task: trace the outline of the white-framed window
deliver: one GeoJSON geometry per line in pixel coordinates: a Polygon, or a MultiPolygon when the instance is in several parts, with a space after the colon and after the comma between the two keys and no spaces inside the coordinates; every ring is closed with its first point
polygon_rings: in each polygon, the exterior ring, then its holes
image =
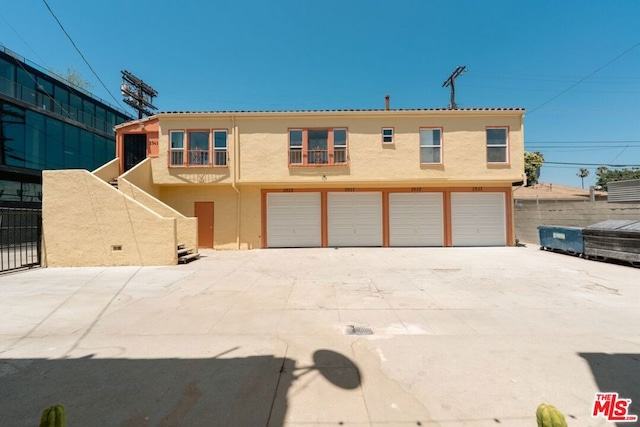
{"type": "Polygon", "coordinates": [[[170,166],[180,166],[184,165],[184,140],[185,132],[182,130],[169,131],[170,147],[170,155],[169,162],[170,166]]]}
{"type": "Polygon", "coordinates": [[[435,129],[420,129],[420,160],[421,164],[442,164],[442,131],[439,127],[435,129]]]}
{"type": "Polygon", "coordinates": [[[298,129],[293,129],[289,131],[289,164],[303,164],[303,131],[298,129]]]}
{"type": "Polygon", "coordinates": [[[227,130],[213,130],[214,160],[214,166],[227,166],[227,130]]]}
{"type": "Polygon", "coordinates": [[[336,164],[347,163],[347,129],[333,129],[333,148],[334,154],[333,159],[333,163],[336,164]]]}
{"type": "Polygon", "coordinates": [[[496,127],[494,128],[486,128],[487,163],[508,163],[508,128],[504,127],[496,127]]]}
{"type": "Polygon", "coordinates": [[[382,128],[382,143],[385,144],[393,144],[394,142],[394,128],[382,128]]]}

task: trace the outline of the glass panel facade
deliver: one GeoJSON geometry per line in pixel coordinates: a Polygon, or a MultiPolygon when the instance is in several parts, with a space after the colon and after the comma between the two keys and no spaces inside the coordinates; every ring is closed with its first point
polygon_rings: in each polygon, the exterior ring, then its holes
{"type": "Polygon", "coordinates": [[[79,96],[74,93],[70,93],[70,102],[68,111],[68,117],[74,120],[81,121],[83,108],[82,104],[82,100],[79,96]]]}
{"type": "Polygon", "coordinates": [[[17,80],[18,86],[17,97],[22,100],[31,104],[36,104],[36,95],[35,91],[36,87],[35,77],[30,73],[26,71],[22,68],[17,68],[17,80]]]}
{"type": "Polygon", "coordinates": [[[46,120],[46,156],[45,169],[61,169],[65,167],[64,162],[64,142],[65,138],[63,122],[47,117],[46,120]]]}
{"type": "Polygon", "coordinates": [[[54,97],[55,101],[54,110],[57,114],[63,115],[68,117],[69,115],[68,111],[69,105],[69,94],[68,90],[58,85],[55,85],[54,90],[54,97]]]}
{"type": "Polygon", "coordinates": [[[42,69],[31,66],[0,49],[0,92],[4,97],[0,102],[0,172],[2,176],[0,183],[0,205],[22,203],[39,205],[42,199],[42,192],[37,171],[49,169],[82,168],[93,170],[111,160],[115,157],[115,133],[113,127],[132,118],[123,113],[118,112],[109,105],[76,90],[69,88],[42,69]]]}
{"type": "Polygon", "coordinates": [[[25,167],[31,169],[41,169],[45,167],[46,155],[46,120],[45,116],[28,110],[26,113],[27,124],[26,128],[25,151],[25,167]]]}
{"type": "Polygon", "coordinates": [[[53,83],[48,80],[38,76],[37,82],[36,101],[36,105],[41,108],[51,111],[54,111],[54,94],[53,83]]]}
{"type": "Polygon", "coordinates": [[[25,163],[25,127],[26,117],[25,110],[7,103],[0,101],[0,116],[2,131],[0,138],[0,164],[5,165],[19,167],[24,167],[25,163]]]}
{"type": "Polygon", "coordinates": [[[15,78],[15,65],[8,62],[0,58],[0,93],[7,95],[12,97],[15,96],[15,86],[14,82],[15,78]]]}
{"type": "Polygon", "coordinates": [[[80,165],[81,167],[90,171],[94,169],[95,164],[94,159],[94,135],[86,130],[80,130],[80,165]]]}
{"type": "Polygon", "coordinates": [[[64,168],[79,168],[80,166],[80,129],[74,126],[65,123],[64,156],[64,168]]]}

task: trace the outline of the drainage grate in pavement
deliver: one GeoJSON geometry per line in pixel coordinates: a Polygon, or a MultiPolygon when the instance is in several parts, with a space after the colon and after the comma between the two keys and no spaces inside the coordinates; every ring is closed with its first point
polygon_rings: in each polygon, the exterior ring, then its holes
{"type": "Polygon", "coordinates": [[[347,325],[347,328],[346,333],[349,335],[372,335],[373,333],[374,332],[370,328],[363,326],[347,325]]]}

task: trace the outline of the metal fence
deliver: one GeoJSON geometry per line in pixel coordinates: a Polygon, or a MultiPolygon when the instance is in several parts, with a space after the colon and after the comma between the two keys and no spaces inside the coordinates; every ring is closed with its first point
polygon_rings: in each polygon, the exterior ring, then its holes
{"type": "Polygon", "coordinates": [[[16,208],[0,208],[0,272],[5,272],[23,268],[35,267],[40,265],[41,259],[42,225],[42,209],[16,208]]]}

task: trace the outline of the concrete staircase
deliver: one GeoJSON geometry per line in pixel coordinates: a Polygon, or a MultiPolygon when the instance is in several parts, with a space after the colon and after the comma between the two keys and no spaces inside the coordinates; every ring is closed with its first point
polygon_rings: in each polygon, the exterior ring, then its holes
{"type": "Polygon", "coordinates": [[[196,249],[190,248],[186,248],[185,244],[177,244],[178,262],[180,264],[185,264],[200,258],[200,254],[198,253],[196,249]]]}

